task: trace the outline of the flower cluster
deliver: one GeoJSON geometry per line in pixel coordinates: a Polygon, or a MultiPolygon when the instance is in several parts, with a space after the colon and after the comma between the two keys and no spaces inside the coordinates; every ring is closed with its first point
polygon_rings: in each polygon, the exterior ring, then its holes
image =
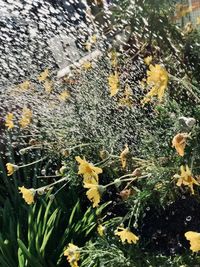
{"type": "Polygon", "coordinates": [[[144,104],[150,101],[152,97],[157,96],[160,102],[161,101],[162,101],[165,91],[167,87],[168,81],[168,73],[165,68],[158,64],[154,65],[156,66],[150,64],[149,69],[147,72],[147,78],[146,82],[147,84],[151,89],[147,94],[143,100],[142,103],[144,104]]]}
{"type": "MultiPolygon", "coordinates": [[[[31,123],[32,115],[33,115],[32,110],[26,107],[24,107],[22,111],[22,114],[20,120],[19,119],[19,124],[21,128],[25,128],[31,123]]],[[[13,128],[14,128],[15,124],[14,126],[14,114],[12,113],[8,113],[5,118],[5,125],[8,129],[9,130],[13,128]]]]}
{"type": "Polygon", "coordinates": [[[99,182],[99,178],[98,175],[102,173],[102,169],[98,167],[93,166],[90,162],[89,164],[85,159],[81,159],[78,155],[78,157],[76,157],[77,162],[80,164],[78,174],[83,175],[83,180],[84,188],[85,188],[89,189],[86,194],[88,198],[92,203],[93,201],[93,207],[97,207],[99,205],[100,199],[100,187],[98,183],[99,182]]]}

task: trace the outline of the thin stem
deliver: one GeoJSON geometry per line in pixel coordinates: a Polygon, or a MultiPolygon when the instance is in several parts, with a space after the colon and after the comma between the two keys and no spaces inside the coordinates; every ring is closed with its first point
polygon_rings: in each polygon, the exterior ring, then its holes
{"type": "Polygon", "coordinates": [[[37,176],[37,179],[50,178],[54,178],[61,177],[61,175],[51,175],[53,176],[49,175],[51,176],[37,176]]]}
{"type": "Polygon", "coordinates": [[[39,190],[48,188],[54,185],[62,182],[67,180],[68,176],[62,178],[61,179],[50,184],[46,186],[45,186],[35,189],[36,191],[39,190]]]}
{"type": "Polygon", "coordinates": [[[33,165],[46,159],[47,157],[47,156],[40,159],[25,165],[19,166],[17,167],[22,168],[27,167],[33,165]]]}
{"type": "Polygon", "coordinates": [[[42,145],[32,145],[34,146],[30,146],[25,148],[20,149],[19,152],[20,154],[24,154],[26,151],[34,149],[38,149],[42,148],[42,145]]]}
{"type": "Polygon", "coordinates": [[[129,174],[122,176],[116,179],[114,179],[116,180],[104,186],[107,187],[117,183],[117,180],[121,180],[121,181],[124,182],[126,182],[129,181],[127,182],[131,181],[132,182],[138,179],[141,179],[149,177],[149,174],[147,175],[142,176],[138,177],[131,178],[127,179],[124,179],[122,178],[128,177],[130,177],[134,175],[132,174],[129,174]],[[121,179],[122,179],[124,180],[122,180],[121,179]]]}
{"type": "Polygon", "coordinates": [[[54,194],[54,196],[60,192],[67,184],[69,182],[67,182],[59,188],[54,194]]]}

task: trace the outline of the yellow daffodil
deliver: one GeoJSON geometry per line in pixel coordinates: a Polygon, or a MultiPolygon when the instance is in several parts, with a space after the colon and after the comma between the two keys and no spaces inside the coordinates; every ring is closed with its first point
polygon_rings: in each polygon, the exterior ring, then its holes
{"type": "Polygon", "coordinates": [[[45,92],[50,93],[51,93],[51,92],[53,89],[53,84],[50,80],[46,79],[44,83],[44,86],[45,92]]]}
{"type": "Polygon", "coordinates": [[[68,261],[71,267],[78,267],[78,262],[80,259],[80,251],[79,247],[71,243],[69,243],[67,248],[66,248],[64,252],[64,256],[68,257],[67,258],[67,262],[68,261]]]}
{"type": "Polygon", "coordinates": [[[196,18],[196,25],[200,25],[200,16],[196,18]]]}
{"type": "Polygon", "coordinates": [[[152,56],[146,56],[148,57],[144,58],[144,61],[146,65],[150,65],[152,61],[153,57],[152,59],[152,56]]]}
{"type": "Polygon", "coordinates": [[[186,34],[186,35],[191,33],[194,29],[192,22],[188,22],[184,27],[183,33],[186,34]]]}
{"type": "Polygon", "coordinates": [[[99,187],[98,182],[96,182],[91,183],[84,183],[84,188],[90,189],[86,192],[86,194],[89,200],[93,203],[93,207],[97,207],[99,205],[100,199],[100,189],[99,191],[100,185],[99,187]]]}
{"type": "Polygon", "coordinates": [[[182,185],[188,186],[190,189],[193,195],[194,193],[193,184],[199,185],[199,184],[192,176],[191,170],[189,168],[187,164],[184,168],[183,164],[180,168],[180,170],[181,174],[179,175],[177,174],[173,176],[176,178],[178,178],[178,180],[176,184],[176,185],[180,187],[182,185]]]}
{"type": "Polygon", "coordinates": [[[126,143],[125,149],[121,152],[120,157],[121,164],[123,169],[126,167],[127,163],[127,157],[129,153],[129,149],[127,144],[126,143]]]}
{"type": "Polygon", "coordinates": [[[129,230],[128,228],[118,227],[116,231],[115,230],[115,235],[118,235],[123,243],[124,242],[126,241],[130,244],[132,243],[136,244],[139,239],[139,237],[138,237],[129,230]]]}
{"type": "Polygon", "coordinates": [[[38,80],[41,82],[45,81],[49,75],[49,71],[48,68],[46,69],[42,72],[40,74],[38,77],[38,80]]]}
{"type": "Polygon", "coordinates": [[[97,36],[96,35],[92,35],[89,39],[84,45],[86,50],[89,51],[91,51],[92,46],[95,44],[96,44],[97,40],[97,36]]]}
{"type": "Polygon", "coordinates": [[[146,81],[148,86],[152,87],[151,88],[150,92],[148,93],[147,94],[142,102],[145,103],[149,102],[153,96],[157,96],[160,102],[161,101],[162,101],[165,91],[166,87],[167,89],[168,78],[168,74],[164,67],[161,67],[163,66],[156,64],[158,65],[152,66],[154,65],[150,65],[149,69],[151,70],[147,71],[147,79],[146,81]]]}
{"type": "Polygon", "coordinates": [[[31,88],[29,87],[31,86],[30,81],[27,80],[23,82],[24,83],[19,84],[19,88],[24,91],[26,91],[31,88]]]}
{"type": "Polygon", "coordinates": [[[85,70],[91,69],[92,67],[92,63],[89,61],[87,61],[82,64],[82,68],[85,70]]]}
{"type": "Polygon", "coordinates": [[[66,91],[61,92],[58,96],[58,98],[59,100],[64,102],[65,101],[69,99],[70,97],[70,96],[69,92],[65,90],[66,91]]]}
{"type": "Polygon", "coordinates": [[[34,199],[35,191],[34,189],[28,189],[23,186],[22,187],[18,187],[18,188],[20,192],[21,194],[22,192],[22,196],[26,203],[30,205],[33,203],[34,203],[34,199]]]}
{"type": "Polygon", "coordinates": [[[93,183],[98,182],[98,174],[100,174],[102,173],[102,169],[98,167],[96,167],[92,164],[88,162],[84,159],[81,159],[80,156],[76,156],[78,157],[75,157],[76,161],[80,164],[78,174],[83,175],[84,180],[82,181],[85,183],[90,183],[88,184],[95,182],[93,183]]]}
{"type": "Polygon", "coordinates": [[[182,4],[178,3],[177,5],[176,3],[176,18],[179,19],[185,16],[191,12],[192,12],[192,7],[190,7],[187,5],[182,4]]]}
{"type": "Polygon", "coordinates": [[[7,171],[8,172],[7,175],[10,176],[16,171],[20,168],[16,165],[11,163],[7,163],[6,165],[7,171]]]}
{"type": "Polygon", "coordinates": [[[133,93],[129,85],[127,84],[126,84],[124,93],[122,97],[122,98],[119,99],[119,106],[125,106],[129,107],[133,106],[133,101],[132,99],[133,93]]]}
{"type": "Polygon", "coordinates": [[[13,121],[14,117],[13,113],[8,113],[6,116],[5,121],[5,125],[9,130],[13,128],[14,126],[14,122],[13,121]]]}
{"type": "Polygon", "coordinates": [[[117,52],[114,50],[112,50],[108,55],[110,59],[111,65],[114,69],[115,68],[117,67],[117,52]]]}
{"type": "Polygon", "coordinates": [[[190,241],[190,248],[193,252],[197,252],[200,251],[200,233],[191,231],[189,231],[185,233],[185,235],[186,239],[190,241]]]}
{"type": "Polygon", "coordinates": [[[110,91],[110,95],[113,96],[117,94],[119,90],[119,76],[116,70],[114,74],[110,74],[108,78],[108,82],[110,91]]]}
{"type": "Polygon", "coordinates": [[[177,152],[180,156],[184,156],[184,152],[186,145],[186,140],[188,136],[188,134],[186,133],[177,133],[179,134],[175,135],[172,141],[172,147],[176,147],[175,148],[177,152]]]}
{"type": "Polygon", "coordinates": [[[105,230],[105,226],[104,226],[100,224],[99,224],[97,228],[97,231],[98,233],[101,237],[104,236],[105,230]]]}
{"type": "Polygon", "coordinates": [[[29,108],[25,107],[24,107],[22,112],[22,116],[19,122],[21,128],[25,128],[26,127],[30,124],[32,117],[32,112],[29,108]]]}

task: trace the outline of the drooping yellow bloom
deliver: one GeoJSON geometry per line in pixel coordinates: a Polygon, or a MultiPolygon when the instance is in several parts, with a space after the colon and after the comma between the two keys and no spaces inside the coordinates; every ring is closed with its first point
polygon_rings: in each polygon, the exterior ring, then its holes
{"type": "Polygon", "coordinates": [[[193,184],[199,185],[199,184],[192,176],[191,170],[189,168],[187,164],[184,168],[183,164],[180,168],[180,170],[181,174],[179,175],[177,174],[173,176],[176,178],[178,178],[178,180],[176,184],[178,186],[184,185],[189,187],[193,195],[194,193],[193,184]]]}
{"type": "Polygon", "coordinates": [[[40,74],[38,77],[38,80],[41,82],[45,81],[49,75],[49,71],[48,68],[46,69],[42,72],[40,74]]]}
{"type": "Polygon", "coordinates": [[[149,69],[151,70],[147,71],[147,79],[146,81],[148,86],[152,87],[151,88],[150,92],[148,93],[147,94],[142,102],[145,103],[149,102],[153,96],[157,96],[160,102],[161,101],[164,95],[166,87],[167,89],[168,78],[168,74],[164,67],[163,67],[160,65],[156,64],[155,66],[151,65],[150,64],[149,69]]]}
{"type": "Polygon", "coordinates": [[[14,126],[14,122],[13,121],[14,117],[13,113],[8,113],[6,116],[5,121],[5,125],[9,130],[13,128],[14,126]]]}
{"type": "Polygon", "coordinates": [[[44,86],[45,92],[50,93],[51,93],[51,92],[53,89],[53,84],[50,80],[46,79],[44,83],[44,86]]]}
{"type": "Polygon", "coordinates": [[[7,163],[6,165],[7,171],[7,175],[10,176],[16,171],[20,168],[16,165],[11,163],[7,163]]]}
{"type": "Polygon", "coordinates": [[[175,148],[177,152],[180,156],[184,156],[184,152],[186,145],[186,140],[188,136],[188,134],[186,133],[179,133],[175,136],[174,137],[172,141],[172,147],[176,147],[175,148]]]}
{"type": "Polygon", "coordinates": [[[22,187],[18,187],[18,188],[20,192],[21,194],[22,192],[22,196],[26,203],[30,205],[33,203],[34,203],[34,199],[35,191],[34,189],[28,189],[23,186],[22,187]]]}
{"type": "Polygon", "coordinates": [[[104,226],[100,224],[99,224],[97,228],[97,231],[98,233],[101,237],[104,236],[105,228],[105,226],[104,226]]]}
{"type": "Polygon", "coordinates": [[[68,246],[64,252],[64,256],[68,257],[67,258],[67,262],[68,261],[71,267],[78,267],[78,262],[80,259],[80,251],[79,247],[71,243],[69,243],[68,246]]]}
{"type": "Polygon", "coordinates": [[[90,189],[86,192],[86,194],[89,200],[93,203],[93,207],[97,207],[99,205],[100,199],[100,194],[98,182],[95,183],[94,181],[91,183],[84,183],[84,188],[90,189]]]}
{"type": "Polygon", "coordinates": [[[119,76],[116,70],[114,74],[110,74],[108,78],[108,82],[110,91],[110,95],[113,96],[117,94],[119,90],[119,76]]]}
{"type": "Polygon", "coordinates": [[[121,152],[120,157],[121,164],[123,169],[126,167],[127,161],[127,156],[129,153],[129,149],[127,143],[125,146],[125,149],[121,152]]]}
{"type": "Polygon", "coordinates": [[[152,61],[153,57],[152,59],[152,56],[146,56],[148,57],[144,58],[144,61],[146,65],[150,65],[152,61]]]}
{"type": "Polygon", "coordinates": [[[197,252],[200,251],[200,233],[191,231],[189,231],[185,233],[185,235],[186,239],[190,241],[190,248],[193,252],[197,252]]]}
{"type": "Polygon", "coordinates": [[[22,112],[22,116],[19,122],[21,128],[24,128],[28,126],[31,122],[32,116],[32,112],[29,108],[25,107],[24,107],[22,112]]]}
{"type": "Polygon", "coordinates": [[[98,182],[98,174],[100,174],[102,173],[102,169],[98,167],[96,167],[92,164],[88,162],[84,159],[81,159],[80,156],[76,156],[78,157],[75,157],[76,161],[80,164],[78,174],[83,175],[84,180],[82,181],[85,183],[93,183],[98,182]]]}
{"type": "Polygon", "coordinates": [[[191,12],[192,12],[192,7],[187,6],[189,5],[184,5],[179,3],[177,4],[176,5],[176,18],[179,19],[185,16],[191,12]]]}
{"type": "Polygon", "coordinates": [[[64,102],[65,101],[69,99],[70,97],[70,96],[69,92],[65,90],[66,91],[61,92],[58,96],[59,100],[64,102]]]}
{"type": "Polygon", "coordinates": [[[115,230],[115,235],[118,235],[123,243],[124,242],[126,241],[130,244],[132,243],[136,244],[139,239],[139,237],[138,237],[129,230],[128,228],[118,227],[116,231],[115,230]]]}

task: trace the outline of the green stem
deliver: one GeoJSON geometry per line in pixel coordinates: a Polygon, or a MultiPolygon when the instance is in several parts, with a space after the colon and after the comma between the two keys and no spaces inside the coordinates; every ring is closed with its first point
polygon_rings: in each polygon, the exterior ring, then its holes
{"type": "Polygon", "coordinates": [[[40,159],[25,165],[19,166],[17,167],[22,168],[27,167],[33,165],[46,159],[47,157],[47,156],[40,159]]]}
{"type": "Polygon", "coordinates": [[[60,183],[64,181],[68,181],[67,180],[68,177],[65,177],[61,178],[61,179],[50,184],[46,186],[45,186],[35,189],[36,191],[39,190],[48,188],[55,185],[56,184],[60,183]]]}
{"type": "Polygon", "coordinates": [[[147,175],[142,176],[138,177],[131,178],[127,179],[122,179],[124,178],[133,176],[133,174],[129,174],[122,176],[116,179],[114,179],[116,180],[104,186],[106,187],[110,186],[118,182],[117,180],[121,180],[122,182],[126,182],[129,181],[127,182],[131,181],[132,182],[138,179],[141,179],[149,177],[149,174],[147,175]]]}

